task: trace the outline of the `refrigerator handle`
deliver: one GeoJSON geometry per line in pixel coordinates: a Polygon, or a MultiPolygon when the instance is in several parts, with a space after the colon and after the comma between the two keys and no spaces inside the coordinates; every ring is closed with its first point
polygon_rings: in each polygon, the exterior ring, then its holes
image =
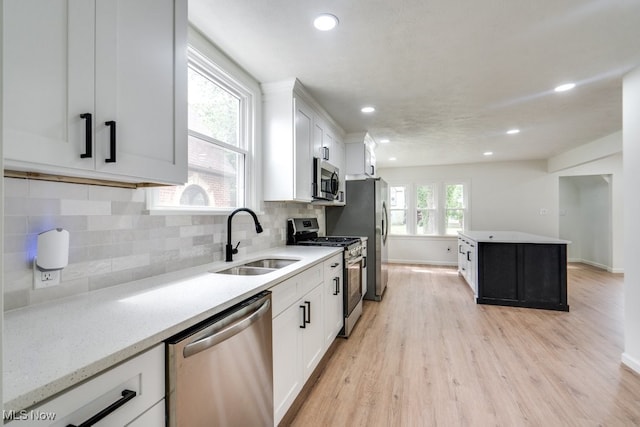
{"type": "Polygon", "coordinates": [[[387,244],[386,243],[387,238],[388,234],[388,216],[386,204],[383,200],[382,205],[383,210],[382,227],[382,235],[383,243],[387,244]]]}

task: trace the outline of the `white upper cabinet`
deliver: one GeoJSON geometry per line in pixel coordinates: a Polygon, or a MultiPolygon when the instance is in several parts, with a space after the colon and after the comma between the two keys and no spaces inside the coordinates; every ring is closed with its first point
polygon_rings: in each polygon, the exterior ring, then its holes
{"type": "Polygon", "coordinates": [[[187,175],[186,66],[187,0],[16,0],[9,0],[4,2],[4,118],[5,168],[15,170],[129,182],[184,183],[187,175]]]}
{"type": "Polygon", "coordinates": [[[289,201],[308,202],[312,201],[313,167],[313,157],[329,157],[328,161],[339,168],[342,175],[341,159],[344,159],[343,146],[337,139],[341,132],[336,125],[329,123],[328,116],[297,79],[287,81],[262,84],[264,109],[264,141],[263,156],[264,160],[263,177],[263,192],[265,201],[289,201]]]}
{"type": "Polygon", "coordinates": [[[374,177],[377,175],[375,152],[376,143],[368,133],[354,133],[347,135],[345,147],[346,157],[346,174],[355,177],[369,176],[374,177]]]}
{"type": "Polygon", "coordinates": [[[263,84],[264,143],[263,154],[264,161],[263,176],[263,188],[264,200],[271,201],[291,201],[310,202],[312,198],[312,156],[314,129],[313,119],[314,113],[310,106],[305,102],[298,89],[299,83],[295,80],[284,82],[263,84]]]}

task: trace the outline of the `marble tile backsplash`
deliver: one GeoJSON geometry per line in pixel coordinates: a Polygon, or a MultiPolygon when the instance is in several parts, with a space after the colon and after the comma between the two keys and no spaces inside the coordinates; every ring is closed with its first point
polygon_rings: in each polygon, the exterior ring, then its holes
{"type": "MultiPolygon", "coordinates": [[[[146,191],[142,189],[129,189],[9,178],[5,178],[4,223],[4,309],[9,310],[98,289],[189,267],[222,260],[226,234],[227,215],[151,214],[146,209],[146,191]],[[32,262],[35,255],[37,234],[56,227],[64,228],[70,232],[69,265],[63,270],[59,286],[34,291],[32,262]]],[[[241,213],[233,218],[233,238],[236,243],[240,241],[239,256],[285,244],[284,239],[287,218],[294,216],[316,216],[324,225],[324,208],[307,204],[265,202],[258,216],[265,232],[256,235],[251,216],[241,213]]]]}

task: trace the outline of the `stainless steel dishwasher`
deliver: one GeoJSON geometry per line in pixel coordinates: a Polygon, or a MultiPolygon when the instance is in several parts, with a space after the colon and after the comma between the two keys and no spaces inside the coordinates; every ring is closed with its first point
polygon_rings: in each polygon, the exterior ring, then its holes
{"type": "Polygon", "coordinates": [[[273,386],[271,292],[263,292],[166,340],[168,380],[166,397],[168,422],[170,427],[255,426],[273,426],[273,386]]]}

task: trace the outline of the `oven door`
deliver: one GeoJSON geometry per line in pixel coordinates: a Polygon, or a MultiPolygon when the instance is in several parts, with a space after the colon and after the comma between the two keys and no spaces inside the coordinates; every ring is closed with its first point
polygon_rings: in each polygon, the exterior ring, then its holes
{"type": "Polygon", "coordinates": [[[362,278],[362,272],[364,265],[364,261],[362,255],[345,261],[344,294],[344,305],[345,317],[348,317],[363,297],[361,284],[362,278]]]}

